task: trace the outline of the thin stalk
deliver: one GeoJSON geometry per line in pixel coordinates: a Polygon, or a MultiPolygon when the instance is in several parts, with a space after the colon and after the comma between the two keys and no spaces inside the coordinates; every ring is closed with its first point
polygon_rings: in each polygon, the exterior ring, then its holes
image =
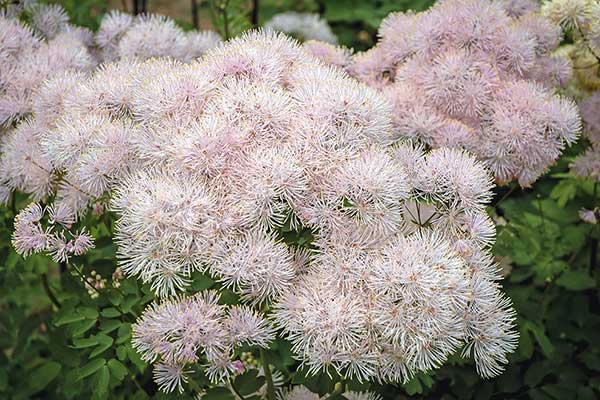
{"type": "Polygon", "coordinates": [[[253,6],[252,7],[251,22],[254,28],[258,28],[259,26],[259,0],[253,0],[252,2],[253,6]]]}
{"type": "MultiPolygon", "coordinates": [[[[598,240],[593,237],[591,237],[590,250],[590,272],[592,272],[593,273],[596,268],[597,262],[598,244],[598,240]]],[[[595,182],[594,185],[593,191],[594,203],[596,203],[597,195],[598,182],[595,182]]],[[[596,229],[596,227],[589,232],[593,233],[594,229],[596,229]]],[[[594,211],[596,210],[594,207],[594,211]]]]}
{"type": "Polygon", "coordinates": [[[501,203],[513,193],[517,187],[517,185],[513,183],[511,187],[502,197],[499,201],[494,204],[494,207],[498,207],[501,203]]]}
{"type": "Polygon", "coordinates": [[[45,291],[48,297],[53,304],[58,308],[60,308],[61,304],[55,296],[52,291],[49,284],[47,274],[42,274],[42,283],[45,291]]]}
{"type": "Polygon", "coordinates": [[[197,0],[191,0],[191,8],[193,25],[196,30],[199,29],[199,24],[198,5],[197,0]]]}
{"type": "MultiPolygon", "coordinates": [[[[87,279],[81,270],[80,270],[74,265],[72,265],[72,269],[76,271],[77,275],[89,286],[100,295],[103,293],[100,290],[96,288],[94,284],[87,279]]],[[[120,306],[115,304],[114,307],[124,316],[125,316],[129,313],[124,312],[120,307],[120,306]]],[[[137,315],[132,311],[129,312],[135,319],[137,319],[137,315]]],[[[114,289],[118,290],[124,297],[124,293],[117,288],[114,289]]]]}
{"type": "Polygon", "coordinates": [[[345,385],[343,381],[339,382],[337,382],[332,393],[323,400],[332,400],[345,392],[345,385]]]}
{"type": "Polygon", "coordinates": [[[263,367],[265,378],[267,385],[267,400],[276,400],[275,393],[275,388],[272,375],[271,373],[269,364],[266,357],[266,352],[261,347],[260,351],[260,355],[263,367]]]}
{"type": "Polygon", "coordinates": [[[230,380],[230,385],[232,390],[238,398],[242,400],[246,400],[245,398],[234,385],[233,380],[234,379],[230,380]]]}
{"type": "Polygon", "coordinates": [[[228,1],[224,1],[222,4],[223,25],[224,27],[224,39],[227,40],[230,38],[229,27],[229,19],[227,11],[228,1]]]}
{"type": "Polygon", "coordinates": [[[17,214],[16,199],[16,191],[13,191],[11,194],[10,205],[13,216],[14,218],[17,214]]]}

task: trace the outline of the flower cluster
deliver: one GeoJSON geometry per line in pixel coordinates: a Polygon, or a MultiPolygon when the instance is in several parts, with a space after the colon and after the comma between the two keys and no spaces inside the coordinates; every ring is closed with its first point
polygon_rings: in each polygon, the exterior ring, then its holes
{"type": "MultiPolygon", "coordinates": [[[[279,393],[278,400],[319,400],[321,397],[317,394],[312,392],[307,388],[301,385],[292,388],[288,390],[284,390],[279,393]]],[[[381,400],[381,396],[375,393],[371,392],[360,392],[350,391],[343,394],[344,398],[351,400],[381,400]]]]}
{"type": "MultiPolygon", "coordinates": [[[[245,367],[232,357],[240,343],[266,348],[277,332],[291,341],[296,357],[312,372],[335,370],[344,377],[385,382],[406,381],[416,373],[438,367],[452,354],[462,348],[464,356],[473,356],[482,377],[498,375],[515,347],[514,312],[498,286],[499,272],[490,254],[496,231],[484,208],[491,198],[492,178],[482,163],[462,149],[443,147],[428,151],[398,134],[398,102],[345,74],[351,55],[345,50],[314,41],[301,44],[271,30],[251,32],[207,51],[199,36],[192,45],[169,19],[150,16],[136,18],[114,13],[105,18],[95,40],[108,61],[89,74],[72,68],[44,78],[32,98],[31,114],[7,134],[0,156],[0,195],[6,198],[11,190],[27,191],[34,200],[53,202],[47,208],[32,204],[17,216],[13,241],[21,255],[48,250],[58,262],[83,253],[93,245],[85,231],[68,238],[68,229],[90,206],[100,214],[106,205],[118,213],[115,238],[121,271],[148,283],[161,301],[149,307],[134,327],[133,345],[154,368],[155,380],[164,391],[181,390],[191,363],[201,363],[212,380],[225,382],[245,367]],[[217,292],[182,296],[197,271],[212,275],[222,287],[233,289],[247,305],[233,307],[219,306],[217,292]],[[65,230],[44,229],[41,221],[48,212],[47,224],[65,226],[65,230]],[[288,239],[302,234],[303,240],[288,239]]],[[[509,81],[493,90],[497,118],[485,122],[498,125],[518,111],[532,129],[544,121],[548,136],[565,134],[579,122],[560,119],[571,107],[531,81],[509,81]]],[[[444,106],[445,89],[430,99],[454,117],[461,113],[477,121],[478,105],[458,98],[444,106]]],[[[519,64],[519,60],[508,57],[501,62],[519,64]]],[[[493,74],[477,62],[477,71],[493,74]]],[[[466,124],[458,119],[448,129],[466,124]]]]}
{"type": "Polygon", "coordinates": [[[151,305],[144,313],[143,317],[133,326],[133,345],[141,354],[144,361],[158,362],[153,373],[160,389],[169,392],[176,388],[183,392],[182,382],[186,382],[186,364],[202,362],[207,365],[206,372],[208,377],[216,381],[226,380],[236,372],[239,361],[232,361],[233,348],[245,344],[266,347],[274,337],[274,331],[269,322],[252,310],[243,306],[235,306],[229,307],[218,304],[219,295],[212,291],[197,294],[193,296],[177,298],[151,305]]]}
{"type": "Polygon", "coordinates": [[[182,61],[189,62],[205,53],[208,49],[221,45],[221,37],[214,31],[195,31],[185,32],[170,18],[160,15],[141,15],[136,17],[117,11],[113,11],[104,16],[95,37],[96,42],[100,48],[103,59],[109,61],[125,58],[134,58],[143,60],[154,57],[171,57],[182,61]]]}
{"type": "MultiPolygon", "coordinates": [[[[474,354],[480,374],[490,377],[500,372],[507,353],[515,349],[514,313],[495,282],[499,277],[488,251],[496,232],[484,209],[491,196],[491,178],[481,164],[460,149],[441,149],[426,153],[420,146],[397,141],[392,130],[391,105],[380,93],[351,79],[338,68],[325,66],[293,41],[271,32],[252,32],[210,51],[192,65],[163,60],[148,60],[122,76],[125,82],[135,82],[124,97],[103,96],[95,112],[107,113],[111,124],[130,124],[122,149],[132,149],[126,178],[116,178],[111,203],[120,217],[116,226],[119,259],[124,272],[148,282],[160,297],[171,296],[188,287],[193,271],[207,272],[240,294],[245,303],[273,305],[273,320],[293,344],[297,357],[313,372],[332,368],[349,377],[387,381],[407,380],[416,372],[437,367],[465,343],[464,355],[474,354]],[[282,231],[312,231],[312,243],[288,243],[282,240],[282,231]]],[[[190,331],[191,352],[182,352],[181,344],[158,346],[151,329],[141,322],[136,329],[136,345],[148,360],[167,360],[169,367],[156,367],[163,387],[171,389],[181,381],[187,363],[198,361],[191,355],[201,348],[213,372],[213,348],[204,344],[204,333],[190,331]]],[[[62,154],[56,144],[77,142],[61,139],[48,148],[66,171],[77,170],[78,158],[62,154]]],[[[169,299],[169,318],[184,319],[191,300],[169,299]]],[[[232,360],[223,361],[214,379],[225,379],[232,360]]],[[[177,338],[170,322],[161,320],[165,336],[177,338]]],[[[72,126],[91,126],[62,116],[72,126]]],[[[78,127],[82,138],[95,136],[78,127]]],[[[153,321],[154,310],[143,316],[153,321]]]]}
{"type": "Polygon", "coordinates": [[[33,253],[48,252],[52,257],[53,261],[60,263],[65,262],[73,255],[77,256],[85,253],[94,246],[92,237],[84,230],[74,233],[69,230],[74,222],[71,212],[64,207],[50,207],[42,208],[38,203],[32,203],[21,211],[15,219],[12,240],[13,245],[18,254],[25,256],[33,253]],[[48,222],[47,227],[43,229],[42,220],[47,215],[48,222]]]}
{"type": "Polygon", "coordinates": [[[492,170],[498,183],[503,184],[515,179],[524,187],[531,185],[558,157],[565,146],[576,141],[581,124],[573,101],[553,95],[551,86],[566,83],[571,73],[570,59],[551,53],[558,47],[561,37],[560,28],[534,11],[530,2],[492,2],[488,0],[450,0],[437,3],[425,13],[393,13],[383,21],[379,30],[380,41],[368,52],[356,54],[349,70],[354,76],[374,87],[380,88],[394,103],[394,128],[398,135],[416,138],[433,147],[460,146],[472,152],[492,170]]]}
{"type": "MultiPolygon", "coordinates": [[[[0,143],[0,202],[6,203],[12,191],[19,190],[30,194],[34,201],[43,201],[55,195],[57,204],[64,204],[76,214],[81,214],[92,203],[102,208],[101,197],[115,180],[124,178],[132,161],[130,137],[134,128],[128,117],[130,90],[142,79],[155,76],[148,70],[135,74],[143,59],[156,56],[175,57],[190,62],[208,49],[220,45],[220,39],[216,33],[192,31],[184,34],[170,19],[158,16],[141,16],[135,17],[114,11],[103,18],[99,32],[93,37],[91,33],[71,26],[66,21],[64,10],[57,6],[30,6],[33,22],[38,21],[45,30],[30,28],[14,18],[0,17],[0,72],[0,122],[7,128],[0,143]],[[168,35],[162,31],[169,31],[176,42],[159,48],[150,42],[167,40],[168,35]],[[107,60],[120,59],[124,60],[102,64],[91,73],[97,63],[93,56],[97,52],[107,60]],[[53,37],[39,36],[38,31],[53,37]],[[94,43],[98,48],[89,49],[94,43]]],[[[163,67],[158,60],[156,66],[163,67]]]]}
{"type": "Polygon", "coordinates": [[[264,25],[267,27],[282,32],[301,40],[314,40],[332,44],[336,44],[338,40],[326,20],[320,18],[319,14],[301,13],[291,11],[277,14],[264,25]]]}
{"type": "MultiPolygon", "coordinates": [[[[34,110],[37,96],[37,90],[46,79],[69,72],[78,71],[86,71],[94,67],[96,63],[87,46],[91,44],[91,31],[70,25],[63,9],[57,5],[41,5],[28,8],[31,15],[32,26],[25,25],[16,18],[0,15],[0,129],[7,128],[34,110]]],[[[2,178],[0,171],[0,183],[2,178]]]]}
{"type": "Polygon", "coordinates": [[[582,118],[585,124],[585,128],[584,133],[591,145],[585,152],[577,157],[570,166],[573,173],[577,176],[584,178],[590,178],[596,181],[600,180],[600,116],[599,112],[600,108],[600,91],[595,92],[581,103],[580,107],[582,118]]]}

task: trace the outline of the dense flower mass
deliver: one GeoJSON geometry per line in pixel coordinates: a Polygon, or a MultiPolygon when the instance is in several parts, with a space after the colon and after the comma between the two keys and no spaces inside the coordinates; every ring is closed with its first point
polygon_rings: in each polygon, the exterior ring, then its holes
{"type": "Polygon", "coordinates": [[[41,6],[34,8],[32,19],[33,28],[24,24],[17,19],[0,15],[0,128],[6,128],[33,111],[36,91],[47,78],[71,71],[86,71],[95,66],[95,60],[88,50],[86,40],[91,33],[81,28],[75,28],[68,24],[64,10],[58,6],[41,6]]]}
{"type": "MultiPolygon", "coordinates": [[[[204,271],[240,294],[246,304],[272,304],[274,324],[292,341],[297,357],[313,372],[332,368],[347,376],[386,381],[408,380],[414,373],[436,367],[465,344],[464,355],[473,355],[483,377],[498,374],[515,344],[512,309],[494,282],[499,276],[488,252],[496,232],[484,209],[491,196],[491,178],[480,163],[461,150],[439,149],[426,153],[420,146],[400,141],[392,130],[391,105],[382,95],[345,75],[340,68],[325,66],[296,43],[275,33],[253,32],[215,49],[188,65],[167,59],[125,60],[107,65],[73,85],[66,93],[59,123],[38,142],[45,159],[64,179],[56,201],[79,211],[109,192],[113,209],[119,214],[116,237],[123,272],[148,282],[160,297],[171,296],[188,287],[194,271],[204,271]],[[282,232],[312,230],[311,243],[290,243],[282,240],[282,232]]],[[[213,320],[219,352],[205,343],[208,333],[185,329],[185,338],[176,333],[169,318],[204,326],[188,318],[211,318],[207,313],[188,313],[192,307],[217,307],[200,295],[194,298],[176,298],[149,309],[136,327],[136,346],[147,359],[159,363],[154,372],[158,383],[168,391],[185,381],[186,364],[197,362],[196,350],[201,351],[213,379],[222,380],[235,372],[226,331],[228,325],[221,317],[213,320]]],[[[236,335],[256,334],[253,344],[266,345],[270,336],[262,334],[261,316],[240,312],[236,335]]]]}
{"type": "MultiPolygon", "coordinates": [[[[17,217],[13,242],[21,255],[48,250],[59,263],[94,246],[86,231],[70,234],[69,227],[92,206],[98,209],[108,206],[119,215],[114,234],[121,271],[149,284],[160,301],[148,308],[134,326],[133,344],[145,360],[155,364],[154,378],[163,391],[181,390],[192,364],[201,363],[212,381],[226,382],[241,369],[234,353],[241,344],[267,348],[277,333],[291,342],[296,358],[312,373],[334,370],[347,378],[385,382],[408,381],[415,373],[439,367],[455,351],[474,358],[482,377],[499,375],[516,344],[513,309],[496,282],[500,277],[490,253],[496,229],[484,209],[492,197],[492,178],[484,164],[454,145],[461,135],[471,135],[468,124],[476,120],[494,132],[509,129],[515,146],[524,146],[515,126],[545,130],[544,139],[556,134],[556,149],[577,130],[578,118],[561,119],[572,111],[570,103],[554,97],[544,85],[530,81],[508,79],[465,48],[440,51],[436,62],[418,73],[433,47],[420,49],[393,74],[397,82],[387,84],[391,99],[344,73],[350,62],[349,51],[318,42],[297,42],[271,30],[251,32],[209,50],[200,33],[192,40],[167,19],[153,16],[132,17],[114,12],[105,18],[95,39],[106,62],[92,72],[74,68],[46,76],[36,89],[30,108],[8,134],[2,147],[0,193],[6,200],[11,190],[21,190],[49,206],[31,205],[17,217]],[[414,110],[415,105],[401,99],[402,68],[412,69],[428,103],[446,117],[438,123],[448,136],[432,150],[407,139],[405,126],[399,131],[398,109],[414,110]],[[232,289],[246,305],[223,306],[216,291],[185,295],[196,271],[209,274],[224,288],[232,289]],[[461,97],[463,88],[473,88],[472,96],[461,97]],[[306,240],[289,239],[301,232],[306,240]]],[[[545,161],[533,144],[526,142],[531,156],[530,179],[545,161]]],[[[516,69],[528,60],[506,56],[498,61],[516,69]]],[[[427,111],[418,116],[423,124],[433,123],[436,113],[427,111]]],[[[509,181],[513,174],[505,164],[500,170],[509,181]]],[[[480,43],[465,35],[463,45],[480,43]]],[[[488,141],[489,152],[502,144],[488,141]]],[[[483,31],[482,45],[491,45],[483,31]]]]}
{"type": "Polygon", "coordinates": [[[438,3],[425,13],[393,13],[383,21],[379,31],[380,40],[376,46],[367,52],[357,54],[348,70],[356,77],[374,87],[380,88],[394,103],[394,130],[400,135],[418,139],[433,147],[460,146],[472,152],[491,169],[499,183],[507,183],[516,178],[521,186],[529,186],[556,160],[565,146],[576,141],[581,124],[573,101],[552,94],[552,86],[566,83],[569,78],[571,67],[568,59],[551,53],[560,43],[560,28],[538,14],[529,2],[491,2],[487,0],[451,0],[438,3]]]}
{"type": "Polygon", "coordinates": [[[129,58],[146,59],[154,57],[170,57],[184,61],[190,61],[202,55],[209,49],[220,45],[221,39],[217,33],[210,31],[195,31],[185,32],[170,18],[160,15],[141,15],[136,17],[117,11],[113,11],[105,16],[95,37],[96,42],[101,49],[101,54],[104,60],[110,61],[123,58],[129,58]]]}

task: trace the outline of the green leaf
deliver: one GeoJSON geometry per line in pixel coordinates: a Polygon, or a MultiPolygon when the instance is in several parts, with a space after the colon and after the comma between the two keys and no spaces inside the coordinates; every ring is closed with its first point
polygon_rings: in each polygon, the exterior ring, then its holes
{"type": "Polygon", "coordinates": [[[76,310],[74,309],[73,309],[65,313],[57,319],[54,323],[57,327],[82,321],[86,318],[76,310]]]}
{"type": "Polygon", "coordinates": [[[556,280],[556,284],[560,286],[564,287],[569,290],[574,290],[576,291],[589,289],[595,287],[596,283],[594,279],[585,272],[581,271],[566,271],[556,280]]]}
{"type": "Polygon", "coordinates": [[[131,337],[131,324],[127,323],[123,323],[119,328],[117,334],[116,344],[122,344],[129,341],[131,337]]]}
{"type": "Polygon", "coordinates": [[[112,346],[113,342],[113,338],[109,336],[102,334],[98,334],[96,338],[99,344],[97,348],[90,354],[89,358],[92,358],[102,353],[112,346]]]}
{"type": "Polygon", "coordinates": [[[87,319],[73,325],[71,331],[71,335],[74,337],[78,336],[86,332],[94,326],[95,326],[97,321],[95,320],[87,320],[87,319]]]}
{"type": "Polygon", "coordinates": [[[86,365],[79,369],[79,371],[77,380],[80,380],[85,378],[95,373],[96,372],[106,364],[106,360],[103,358],[100,358],[89,361],[86,365]]]}
{"type": "Polygon", "coordinates": [[[127,357],[127,349],[126,347],[121,345],[117,347],[116,352],[117,356],[120,361],[125,361],[127,357]]]}
{"type": "Polygon", "coordinates": [[[551,358],[554,352],[554,347],[545,333],[543,328],[528,320],[525,324],[526,328],[533,334],[541,349],[544,354],[547,358],[551,358]]]}
{"type": "Polygon", "coordinates": [[[132,308],[138,301],[138,296],[136,295],[130,295],[122,302],[121,306],[121,310],[125,313],[128,313],[132,308]]]}
{"type": "Polygon", "coordinates": [[[105,365],[103,365],[94,376],[94,385],[92,393],[93,393],[92,399],[103,399],[107,397],[110,375],[109,368],[105,365]]]}
{"type": "Polygon", "coordinates": [[[103,317],[110,318],[114,318],[118,317],[122,315],[120,311],[113,307],[109,307],[107,308],[102,310],[100,314],[103,317]]]}
{"type": "Polygon", "coordinates": [[[407,393],[409,395],[421,394],[423,391],[422,385],[417,377],[415,377],[406,383],[402,385],[404,389],[407,393]]]}
{"type": "Polygon", "coordinates": [[[78,308],[79,313],[88,319],[97,319],[98,317],[98,313],[96,309],[88,307],[83,307],[79,309],[78,308]]]}
{"type": "Polygon", "coordinates": [[[216,387],[208,390],[204,396],[201,398],[204,400],[235,400],[235,398],[231,392],[227,389],[222,387],[216,387]]]}
{"type": "Polygon", "coordinates": [[[564,207],[567,203],[569,201],[576,197],[577,189],[577,184],[575,180],[565,179],[560,181],[555,185],[550,194],[551,198],[556,200],[559,207],[564,207]]]}
{"type": "Polygon", "coordinates": [[[258,369],[250,369],[245,373],[236,377],[234,384],[235,386],[242,395],[248,395],[258,391],[264,382],[264,376],[262,380],[258,379],[258,369]]]}
{"type": "Polygon", "coordinates": [[[138,353],[131,346],[127,346],[127,354],[129,359],[138,369],[142,374],[145,370],[147,366],[146,362],[143,361],[138,353]]]}
{"type": "Polygon", "coordinates": [[[119,328],[122,324],[122,322],[118,320],[114,319],[110,319],[108,320],[103,320],[100,325],[100,328],[103,333],[109,333],[119,328]]]}
{"type": "Polygon", "coordinates": [[[77,338],[73,340],[73,346],[70,347],[78,349],[92,347],[98,344],[98,341],[96,337],[92,337],[88,338],[81,338],[77,339],[77,338]]]}
{"type": "Polygon", "coordinates": [[[116,377],[121,382],[128,373],[128,371],[126,367],[119,361],[115,359],[110,359],[107,364],[110,370],[112,376],[116,377]]]}
{"type": "Polygon", "coordinates": [[[29,383],[29,393],[31,394],[39,392],[45,388],[60,374],[62,367],[59,363],[52,361],[48,361],[33,371],[29,377],[28,381],[29,383]]]}

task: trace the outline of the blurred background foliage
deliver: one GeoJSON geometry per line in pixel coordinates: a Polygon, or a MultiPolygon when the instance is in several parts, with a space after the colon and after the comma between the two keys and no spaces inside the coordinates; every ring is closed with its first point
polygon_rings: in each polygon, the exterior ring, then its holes
{"type": "MultiPolygon", "coordinates": [[[[598,205],[598,184],[568,175],[568,163],[584,146],[578,145],[568,150],[548,175],[526,191],[514,186],[498,188],[490,211],[498,225],[498,239],[494,250],[506,277],[502,284],[517,309],[520,334],[519,348],[512,356],[506,372],[494,380],[484,380],[477,376],[473,363],[457,357],[438,370],[418,376],[406,384],[396,386],[349,383],[351,389],[372,389],[388,399],[420,398],[429,399],[600,399],[600,276],[597,259],[599,227],[581,222],[577,212],[582,208],[592,209],[598,205]]],[[[131,324],[153,297],[149,290],[134,280],[111,276],[116,269],[115,248],[110,239],[114,217],[93,220],[93,215],[83,224],[94,227],[97,248],[76,260],[68,270],[43,256],[32,256],[25,261],[13,251],[10,242],[13,216],[26,200],[17,196],[9,207],[0,207],[0,399],[103,399],[192,398],[183,396],[159,394],[151,378],[151,371],[130,346],[131,324]],[[81,276],[99,276],[107,281],[106,288],[97,291],[84,287],[81,276]]],[[[258,24],[262,24],[279,12],[292,10],[320,13],[327,19],[343,45],[359,50],[367,49],[374,44],[379,23],[390,11],[426,9],[432,2],[428,0],[259,0],[258,24]]],[[[232,35],[252,26],[252,2],[237,0],[192,1],[188,0],[137,0],[138,11],[161,13],[175,18],[185,29],[194,27],[193,6],[197,11],[196,24],[202,29],[223,29],[223,10],[227,11],[232,35]]],[[[294,372],[296,365],[287,342],[278,339],[267,353],[269,359],[292,383],[302,383],[313,391],[323,394],[332,390],[336,379],[326,376],[306,377],[301,370],[294,372]]],[[[112,9],[134,11],[134,0],[65,0],[60,3],[67,9],[74,23],[96,29],[104,13],[112,9]]],[[[253,393],[261,382],[251,370],[236,379],[236,385],[245,393],[253,393]]],[[[210,389],[203,400],[233,399],[229,390],[210,389]]],[[[216,286],[209,277],[197,275],[192,289],[199,290],[216,286]]],[[[208,381],[198,369],[192,376],[194,385],[203,385],[208,381]]],[[[221,298],[226,303],[236,302],[235,294],[221,298]]],[[[296,240],[310,240],[300,235],[296,240]]]]}

